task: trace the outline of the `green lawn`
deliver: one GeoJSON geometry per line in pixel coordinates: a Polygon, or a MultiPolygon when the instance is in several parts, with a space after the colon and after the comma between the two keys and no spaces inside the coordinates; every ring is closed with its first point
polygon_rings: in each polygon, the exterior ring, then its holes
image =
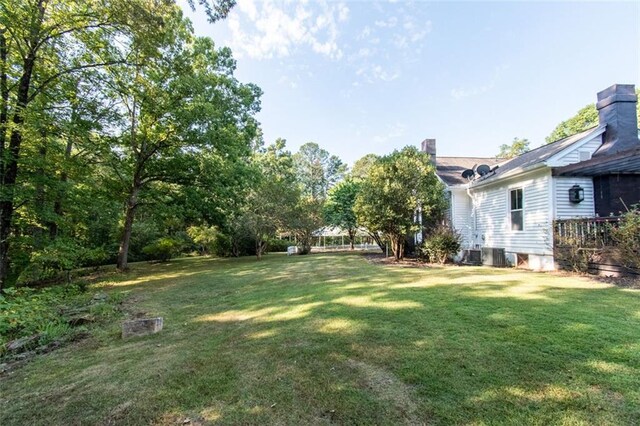
{"type": "Polygon", "coordinates": [[[254,260],[181,259],[167,264],[137,265],[130,274],[108,283],[112,292],[128,292],[128,309],[164,317],[165,329],[158,335],[122,342],[118,323],[86,340],[40,357],[0,379],[0,425],[61,424],[181,424],[189,418],[192,424],[546,424],[640,424],[640,291],[613,287],[583,278],[475,267],[408,268],[373,265],[357,254],[319,254],[310,256],[267,255],[261,263],[254,260]]]}

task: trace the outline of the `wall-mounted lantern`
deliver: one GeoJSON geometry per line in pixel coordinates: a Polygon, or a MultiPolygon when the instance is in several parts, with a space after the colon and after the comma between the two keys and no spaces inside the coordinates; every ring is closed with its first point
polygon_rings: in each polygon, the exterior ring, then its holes
{"type": "Polygon", "coordinates": [[[584,199],[584,188],[583,188],[579,185],[575,184],[568,190],[569,192],[569,201],[572,203],[577,203],[575,204],[582,202],[584,199]]]}

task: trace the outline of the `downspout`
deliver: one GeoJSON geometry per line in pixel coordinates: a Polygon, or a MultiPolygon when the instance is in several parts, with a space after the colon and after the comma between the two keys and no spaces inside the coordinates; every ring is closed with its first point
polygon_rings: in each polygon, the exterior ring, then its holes
{"type": "Polygon", "coordinates": [[[475,198],[472,194],[470,190],[470,184],[468,184],[466,190],[467,195],[469,196],[472,202],[472,209],[471,213],[472,223],[472,245],[471,249],[476,249],[475,245],[477,240],[477,224],[476,205],[475,198]]]}

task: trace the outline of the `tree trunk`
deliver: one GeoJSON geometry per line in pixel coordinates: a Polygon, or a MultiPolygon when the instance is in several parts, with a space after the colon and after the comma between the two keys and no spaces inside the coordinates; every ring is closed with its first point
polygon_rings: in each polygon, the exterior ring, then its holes
{"type": "Polygon", "coordinates": [[[374,240],[379,247],[384,254],[385,252],[387,247],[385,243],[383,243],[381,236],[376,232],[368,232],[369,236],[374,240]]]}
{"type": "Polygon", "coordinates": [[[392,250],[396,261],[402,260],[404,256],[404,236],[394,236],[391,238],[392,242],[392,250]]]}
{"type": "Polygon", "coordinates": [[[124,271],[128,269],[128,254],[135,213],[138,203],[138,196],[140,189],[139,185],[135,183],[130,193],[125,210],[125,218],[124,227],[117,260],[117,269],[120,271],[124,271]]]}
{"type": "MultiPolygon", "coordinates": [[[[36,184],[34,200],[34,208],[39,220],[38,221],[46,216],[46,200],[45,187],[46,173],[44,165],[45,165],[47,155],[46,138],[46,134],[43,130],[41,133],[42,142],[39,148],[39,163],[36,170],[36,184]]],[[[47,244],[46,237],[44,230],[41,226],[35,226],[33,230],[34,242],[35,249],[41,249],[47,244]]]]}
{"type": "Polygon", "coordinates": [[[8,99],[9,95],[7,75],[8,64],[7,63],[8,50],[5,35],[6,29],[0,29],[0,176],[4,176],[4,162],[3,160],[6,141],[6,137],[8,116],[8,99]]]}
{"type": "Polygon", "coordinates": [[[256,257],[258,261],[261,260],[263,253],[264,249],[266,248],[266,244],[260,236],[257,236],[256,239],[256,247],[255,245],[256,251],[256,257]]]}
{"type": "Polygon", "coordinates": [[[53,209],[56,219],[49,222],[49,235],[52,240],[58,237],[59,231],[59,226],[58,221],[64,214],[62,206],[62,202],[66,191],[66,187],[68,176],[66,169],[69,159],[70,159],[73,146],[73,142],[69,138],[65,150],[65,155],[59,182],[60,186],[56,192],[53,209]]]}
{"type": "Polygon", "coordinates": [[[352,228],[348,229],[348,233],[350,241],[350,250],[354,250],[355,248],[354,244],[355,240],[356,233],[355,229],[350,229],[352,228]]]}
{"type": "Polygon", "coordinates": [[[13,115],[13,124],[9,144],[9,152],[4,154],[0,161],[2,161],[2,183],[3,197],[0,203],[0,290],[5,286],[9,271],[10,262],[8,254],[10,246],[9,241],[11,231],[15,197],[15,185],[18,173],[18,162],[22,140],[22,126],[24,122],[24,114],[29,101],[28,97],[35,60],[35,54],[31,52],[24,60],[23,74],[20,79],[17,94],[15,111],[13,115]]]}

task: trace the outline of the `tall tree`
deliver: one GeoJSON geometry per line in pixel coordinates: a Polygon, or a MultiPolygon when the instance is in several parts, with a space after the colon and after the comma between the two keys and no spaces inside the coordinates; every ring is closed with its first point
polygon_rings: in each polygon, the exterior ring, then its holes
{"type": "Polygon", "coordinates": [[[112,67],[110,81],[114,95],[121,99],[122,110],[127,119],[113,147],[113,170],[121,179],[125,196],[124,221],[117,263],[119,270],[127,269],[127,259],[136,210],[145,201],[145,192],[162,182],[174,185],[192,184],[198,181],[201,159],[209,155],[227,162],[239,162],[248,156],[257,125],[253,116],[259,109],[260,90],[255,85],[242,85],[233,76],[235,65],[228,48],[217,50],[209,38],[192,38],[188,24],[178,12],[164,20],[165,36],[150,48],[143,46],[149,41],[134,39],[131,55],[137,58],[135,67],[112,67]]]}
{"type": "MultiPolygon", "coordinates": [[[[557,125],[550,135],[545,138],[546,142],[549,143],[571,136],[598,125],[599,121],[598,114],[595,104],[589,104],[578,111],[576,115],[564,121],[557,125]]],[[[640,103],[637,107],[638,122],[640,123],[640,103]]],[[[640,97],[640,89],[636,89],[636,95],[640,97]]]]}
{"type": "Polygon", "coordinates": [[[354,164],[349,174],[352,178],[358,180],[362,180],[366,178],[371,167],[376,161],[379,157],[375,154],[370,153],[364,156],[357,160],[354,164]]]}
{"type": "Polygon", "coordinates": [[[329,190],[328,197],[324,206],[324,216],[325,222],[333,226],[339,227],[347,231],[349,238],[351,251],[353,250],[358,224],[354,209],[355,201],[360,189],[360,184],[352,179],[348,178],[339,183],[329,190]]]}
{"type": "Polygon", "coordinates": [[[405,237],[420,230],[420,225],[416,219],[416,212],[420,209],[426,217],[440,215],[446,207],[443,185],[439,181],[427,154],[419,151],[414,147],[409,146],[400,151],[396,150],[392,154],[382,157],[371,166],[367,177],[362,184],[362,189],[357,197],[354,209],[359,222],[372,232],[381,232],[390,240],[395,259],[400,261],[404,256],[404,245],[405,237]]]}
{"type": "MultiPolygon", "coordinates": [[[[349,174],[350,178],[359,184],[366,179],[372,166],[376,163],[380,157],[375,154],[370,153],[362,157],[355,162],[349,174]]],[[[387,244],[380,231],[373,231],[365,227],[367,233],[376,243],[384,254],[386,250],[387,244]]]]}
{"type": "Polygon", "coordinates": [[[317,143],[309,142],[300,147],[299,151],[293,156],[303,195],[316,200],[325,198],[329,189],[343,178],[347,168],[345,164],[336,156],[319,147],[317,143]]]}
{"type": "Polygon", "coordinates": [[[502,144],[500,147],[500,151],[496,157],[508,159],[516,157],[525,153],[530,150],[530,143],[528,139],[524,138],[519,138],[515,137],[511,144],[502,144]]]}
{"type": "Polygon", "coordinates": [[[254,154],[254,164],[257,172],[254,178],[253,184],[248,192],[241,221],[255,242],[256,256],[259,261],[267,247],[268,240],[274,237],[278,229],[287,229],[298,204],[300,195],[291,153],[286,150],[286,140],[278,139],[274,144],[254,154]]]}
{"type": "MultiPolygon", "coordinates": [[[[39,99],[63,77],[75,74],[83,70],[101,67],[126,60],[107,54],[114,39],[125,34],[134,13],[140,10],[140,1],[113,0],[109,2],[94,0],[29,0],[6,0],[0,3],[0,89],[1,95],[0,116],[0,177],[1,181],[0,218],[0,288],[4,285],[9,271],[9,249],[13,218],[15,210],[16,186],[20,173],[19,164],[25,136],[28,132],[28,117],[34,113],[33,106],[47,104],[39,99]]],[[[149,29],[157,27],[158,23],[148,23],[149,29]]]]}

